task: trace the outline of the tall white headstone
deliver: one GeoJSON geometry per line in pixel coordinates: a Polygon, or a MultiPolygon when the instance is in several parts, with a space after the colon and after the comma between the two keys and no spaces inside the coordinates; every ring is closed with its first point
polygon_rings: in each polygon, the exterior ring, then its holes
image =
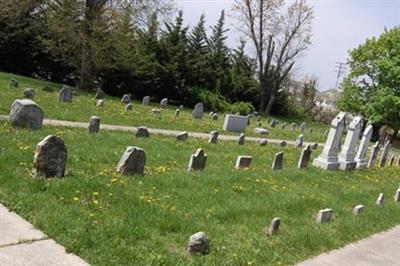
{"type": "Polygon", "coordinates": [[[328,170],[335,170],[339,168],[338,155],[344,128],[345,124],[346,112],[340,112],[332,121],[328,136],[323,151],[313,162],[314,166],[328,170]]]}
{"type": "Polygon", "coordinates": [[[367,126],[363,133],[363,134],[357,153],[355,158],[356,164],[356,168],[365,168],[367,165],[367,161],[368,163],[366,156],[368,149],[369,144],[373,133],[373,127],[374,126],[371,125],[367,126]]]}
{"type": "Polygon", "coordinates": [[[344,144],[343,144],[341,152],[339,156],[339,160],[340,164],[339,168],[342,170],[351,170],[355,169],[356,165],[355,156],[356,148],[361,129],[362,129],[362,117],[358,116],[356,116],[351,122],[349,125],[347,133],[344,144]]]}
{"type": "Polygon", "coordinates": [[[391,146],[390,141],[386,141],[384,145],[381,157],[379,164],[380,167],[384,167],[386,163],[389,152],[391,146]]]}

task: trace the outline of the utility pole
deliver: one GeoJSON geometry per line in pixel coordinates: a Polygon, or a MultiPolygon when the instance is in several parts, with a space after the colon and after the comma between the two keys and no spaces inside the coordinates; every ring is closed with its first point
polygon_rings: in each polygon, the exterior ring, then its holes
{"type": "Polygon", "coordinates": [[[337,73],[336,83],[335,85],[335,89],[338,89],[339,81],[340,77],[344,74],[346,70],[346,65],[348,65],[344,62],[336,62],[335,68],[336,68],[335,72],[337,73]]]}

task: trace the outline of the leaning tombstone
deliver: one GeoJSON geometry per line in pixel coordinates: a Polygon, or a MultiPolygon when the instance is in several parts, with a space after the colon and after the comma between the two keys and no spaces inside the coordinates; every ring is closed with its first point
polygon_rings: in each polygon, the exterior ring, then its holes
{"type": "Polygon", "coordinates": [[[64,85],[60,91],[59,92],[59,102],[72,102],[73,95],[73,91],[72,88],[69,87],[64,85]]]}
{"type": "Polygon", "coordinates": [[[167,107],[168,103],[168,99],[167,98],[163,98],[160,102],[160,107],[163,108],[167,107]]]}
{"type": "Polygon", "coordinates": [[[264,138],[262,139],[260,139],[259,144],[261,146],[266,146],[268,144],[268,140],[264,138]]]}
{"type": "Polygon", "coordinates": [[[44,114],[42,110],[36,103],[31,100],[27,99],[21,99],[23,100],[16,99],[13,103],[11,107],[10,114],[10,118],[11,126],[15,128],[21,127],[22,128],[38,129],[42,127],[44,116],[44,114]]]}
{"type": "Polygon", "coordinates": [[[198,119],[202,119],[202,118],[204,114],[204,107],[203,103],[199,102],[201,103],[197,103],[194,107],[194,109],[192,113],[193,118],[198,119]]]}
{"type": "Polygon", "coordinates": [[[42,176],[46,178],[60,177],[64,177],[65,173],[67,157],[67,149],[64,142],[62,138],[52,135],[47,136],[47,137],[37,144],[36,150],[34,156],[34,164],[33,175],[37,177],[42,176]]]}
{"type": "Polygon", "coordinates": [[[344,170],[352,170],[356,168],[355,154],[358,138],[360,136],[360,132],[362,127],[362,117],[358,116],[356,116],[351,122],[348,127],[347,133],[341,152],[338,157],[339,161],[340,164],[339,169],[344,170]]]}
{"type": "Polygon", "coordinates": [[[98,133],[100,129],[100,118],[96,116],[92,116],[90,119],[89,123],[88,128],[89,133],[98,133]]]}
{"type": "Polygon", "coordinates": [[[35,91],[31,88],[26,88],[23,93],[24,97],[25,98],[29,99],[33,99],[35,95],[35,91]]]}
{"type": "Polygon", "coordinates": [[[95,99],[97,100],[104,99],[105,95],[105,93],[101,88],[97,88],[96,94],[95,95],[95,99]]]}
{"type": "Polygon", "coordinates": [[[150,134],[147,128],[143,126],[139,127],[138,127],[135,135],[136,137],[140,137],[149,138],[150,136],[150,134]]]}
{"type": "Polygon", "coordinates": [[[400,202],[400,188],[398,189],[397,189],[395,194],[394,197],[394,201],[396,202],[400,202]]]}
{"type": "Polygon", "coordinates": [[[142,105],[148,105],[150,102],[150,96],[144,96],[142,100],[142,105]]]}
{"type": "Polygon", "coordinates": [[[384,204],[384,195],[383,193],[379,193],[378,197],[376,201],[376,205],[380,206],[384,204]]]}
{"type": "Polygon", "coordinates": [[[209,251],[209,240],[205,233],[203,232],[199,232],[195,234],[194,233],[191,237],[190,235],[188,246],[187,249],[190,254],[192,254],[196,253],[204,255],[208,253],[209,251]]]}
{"type": "Polygon", "coordinates": [[[265,229],[265,231],[268,236],[272,236],[277,234],[279,231],[280,226],[281,222],[281,219],[279,217],[275,217],[271,222],[268,228],[265,229]]]}
{"type": "Polygon", "coordinates": [[[390,157],[388,165],[390,166],[394,166],[395,158],[395,154],[392,154],[390,157]]]}
{"type": "Polygon", "coordinates": [[[319,211],[316,219],[316,223],[319,224],[328,222],[332,219],[333,215],[333,210],[329,208],[327,208],[319,211]]]}
{"type": "Polygon", "coordinates": [[[274,159],[272,166],[273,171],[274,170],[278,170],[282,169],[283,165],[283,157],[284,153],[283,152],[279,152],[275,154],[274,159]]]}
{"type": "Polygon", "coordinates": [[[124,94],[121,99],[121,103],[127,104],[131,103],[131,94],[124,94]]]}
{"type": "Polygon", "coordinates": [[[144,150],[138,147],[130,146],[128,146],[121,158],[117,166],[117,172],[118,172],[124,175],[132,175],[136,174],[143,175],[144,173],[144,169],[146,161],[146,156],[144,150]]]}
{"type": "Polygon", "coordinates": [[[247,125],[248,116],[244,116],[228,114],[225,117],[223,125],[223,129],[224,131],[237,132],[245,132],[247,125]]]}
{"type": "Polygon", "coordinates": [[[104,107],[104,100],[102,99],[100,99],[96,101],[96,106],[99,107],[104,107]]]}
{"type": "Polygon", "coordinates": [[[219,134],[217,131],[211,131],[210,134],[209,138],[208,143],[217,143],[218,138],[219,134]]]}
{"type": "Polygon", "coordinates": [[[133,106],[132,103],[128,103],[125,107],[125,111],[129,111],[133,110],[133,106]]]}
{"type": "Polygon", "coordinates": [[[386,141],[384,145],[381,157],[379,164],[380,167],[384,167],[386,163],[390,147],[391,146],[389,141],[386,141]]]}
{"type": "Polygon", "coordinates": [[[262,135],[269,135],[269,130],[268,130],[264,128],[260,128],[258,127],[254,129],[254,133],[262,135]]]}
{"type": "Polygon", "coordinates": [[[373,146],[371,152],[367,165],[367,168],[369,168],[373,166],[375,161],[378,156],[378,155],[380,148],[380,144],[378,140],[373,146]]]}
{"type": "Polygon", "coordinates": [[[188,132],[184,131],[186,132],[183,132],[177,135],[176,137],[177,141],[185,141],[187,140],[189,135],[188,136],[188,132]]]}
{"type": "Polygon", "coordinates": [[[19,82],[17,81],[18,80],[12,79],[9,84],[9,87],[12,88],[19,88],[19,82]]]}
{"type": "Polygon", "coordinates": [[[236,161],[235,168],[236,169],[249,168],[251,164],[252,158],[251,156],[238,156],[236,161]]]}
{"type": "Polygon", "coordinates": [[[204,152],[204,150],[199,148],[200,149],[197,149],[196,153],[191,155],[189,162],[188,169],[188,171],[196,170],[203,171],[205,168],[207,156],[204,152]]]}
{"type": "Polygon", "coordinates": [[[353,214],[355,215],[359,215],[363,213],[365,208],[364,205],[358,204],[360,205],[356,205],[353,209],[353,214]]]}
{"type": "Polygon", "coordinates": [[[238,139],[238,145],[244,145],[245,141],[245,134],[243,133],[241,133],[238,139]]]}
{"type": "Polygon", "coordinates": [[[300,169],[307,168],[311,155],[312,152],[310,144],[309,144],[302,150],[298,164],[298,168],[300,169]]]}
{"type": "Polygon", "coordinates": [[[344,129],[346,114],[345,112],[340,112],[333,120],[331,123],[331,127],[322,153],[313,161],[313,165],[320,168],[327,170],[334,170],[338,169],[340,164],[338,160],[338,154],[344,129]]]}
{"type": "Polygon", "coordinates": [[[366,156],[368,149],[369,144],[373,133],[373,127],[374,126],[371,125],[367,126],[363,133],[363,135],[355,158],[356,164],[356,168],[363,168],[367,167],[367,161],[366,156]]]}
{"type": "Polygon", "coordinates": [[[304,136],[305,135],[301,134],[296,138],[295,145],[297,148],[301,148],[303,145],[304,140],[304,136]]]}

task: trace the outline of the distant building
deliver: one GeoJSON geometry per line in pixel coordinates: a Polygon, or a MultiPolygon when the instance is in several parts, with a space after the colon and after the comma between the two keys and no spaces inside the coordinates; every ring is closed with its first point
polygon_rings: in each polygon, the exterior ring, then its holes
{"type": "Polygon", "coordinates": [[[325,111],[333,112],[337,111],[334,104],[341,92],[341,91],[335,88],[333,89],[332,89],[320,92],[321,91],[317,91],[315,99],[315,103],[316,107],[325,111]]]}

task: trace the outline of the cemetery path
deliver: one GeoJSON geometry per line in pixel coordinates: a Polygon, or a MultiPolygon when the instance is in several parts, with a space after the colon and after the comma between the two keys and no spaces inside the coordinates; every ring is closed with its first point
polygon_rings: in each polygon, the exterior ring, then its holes
{"type": "MultiPolygon", "coordinates": [[[[48,119],[44,119],[43,124],[47,125],[68,127],[83,128],[88,129],[88,122],[82,122],[62,120],[48,119]]],[[[137,127],[129,126],[113,125],[105,124],[100,124],[100,130],[122,131],[133,132],[134,134],[137,130],[137,127]]],[[[147,128],[151,134],[155,134],[167,136],[171,136],[175,137],[184,131],[182,131],[163,129],[147,128]]],[[[209,138],[209,133],[193,132],[188,132],[189,137],[207,139],[209,138]]],[[[218,140],[238,140],[238,136],[230,135],[225,135],[221,134],[218,136],[218,140]]],[[[279,144],[283,139],[272,139],[265,136],[264,138],[268,138],[268,143],[275,144],[279,144]]],[[[255,142],[259,142],[263,138],[254,137],[246,137],[246,141],[255,142]]],[[[9,115],[0,115],[0,120],[9,120],[9,115]]],[[[286,140],[287,144],[293,146],[297,143],[294,142],[296,141],[286,140]]],[[[304,145],[310,144],[314,144],[316,142],[304,142],[304,145]]],[[[325,143],[317,143],[319,147],[323,147],[325,143]]]]}
{"type": "Polygon", "coordinates": [[[399,250],[400,242],[400,224],[390,230],[376,234],[370,237],[355,243],[350,244],[340,249],[325,253],[322,254],[316,257],[297,264],[297,266],[318,266],[322,265],[331,266],[339,265],[344,266],[389,266],[400,265],[400,254],[399,250]]]}
{"type": "Polygon", "coordinates": [[[60,266],[88,266],[90,265],[76,255],[66,253],[65,249],[40,231],[32,227],[34,226],[13,212],[11,212],[4,206],[0,203],[0,266],[51,266],[55,265],[60,266]]]}

